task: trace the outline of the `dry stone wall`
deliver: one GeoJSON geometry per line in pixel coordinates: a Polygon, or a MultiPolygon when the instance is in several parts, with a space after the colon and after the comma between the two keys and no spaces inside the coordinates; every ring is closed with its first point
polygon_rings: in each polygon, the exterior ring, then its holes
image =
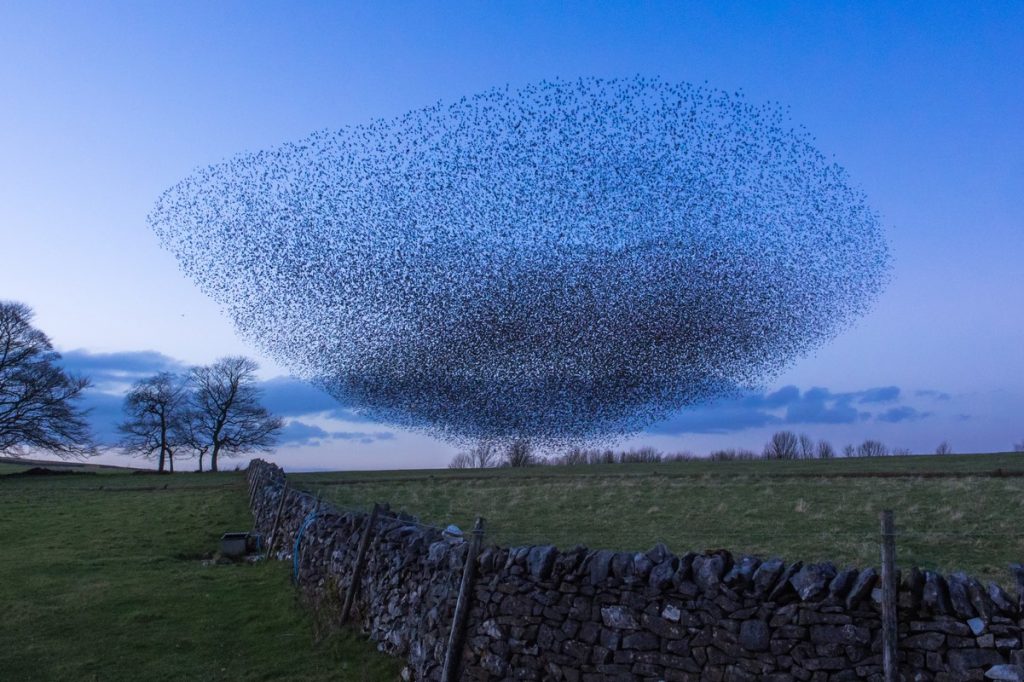
{"type": "MultiPolygon", "coordinates": [[[[879,575],[875,569],[838,569],[829,563],[803,564],[716,552],[676,556],[660,545],[640,554],[577,547],[563,552],[551,546],[485,547],[479,554],[459,677],[465,680],[693,680],[841,681],[882,679],[879,575]]],[[[405,679],[439,680],[468,543],[451,538],[405,514],[385,510],[374,525],[352,617],[384,650],[407,660],[405,679]]],[[[899,660],[903,680],[1024,680],[1021,603],[995,583],[983,585],[970,576],[908,569],[901,574],[899,600],[899,660]]],[[[280,520],[278,558],[291,558],[297,568],[297,584],[312,603],[326,609],[341,602],[350,583],[359,540],[369,515],[338,511],[307,494],[289,489],[280,520]],[[292,555],[302,528],[297,556],[292,555]]],[[[286,483],[283,470],[256,459],[249,467],[255,528],[270,533],[286,483]]]]}

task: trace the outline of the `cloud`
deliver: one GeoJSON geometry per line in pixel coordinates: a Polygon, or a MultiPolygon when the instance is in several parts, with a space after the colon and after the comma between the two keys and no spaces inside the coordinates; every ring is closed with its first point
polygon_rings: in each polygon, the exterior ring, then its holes
{"type": "Polygon", "coordinates": [[[155,351],[131,351],[107,353],[94,353],[81,349],[63,352],[61,360],[64,367],[70,371],[88,376],[96,387],[101,389],[122,386],[163,371],[176,372],[186,371],[187,367],[184,363],[155,351]]]}
{"type": "Polygon", "coordinates": [[[863,403],[874,403],[889,402],[897,400],[900,395],[900,388],[896,386],[888,386],[886,387],[871,388],[861,392],[858,402],[863,403]]]}
{"type": "Polygon", "coordinates": [[[751,428],[755,428],[779,424],[783,422],[781,418],[756,406],[736,401],[721,401],[710,405],[691,408],[680,411],[663,421],[655,424],[647,429],[646,433],[662,435],[672,435],[686,433],[721,434],[751,428]]]}
{"type": "Polygon", "coordinates": [[[896,423],[910,421],[916,421],[930,416],[931,412],[922,412],[910,406],[902,406],[892,408],[876,416],[879,421],[891,423],[896,423]]]}
{"type": "MultiPolygon", "coordinates": [[[[787,424],[845,424],[854,423],[861,419],[861,412],[850,404],[855,394],[832,394],[828,389],[815,387],[808,390],[796,400],[787,406],[785,420],[787,424]]],[[[873,392],[878,389],[868,389],[873,392]]]]}
{"type": "Polygon", "coordinates": [[[271,412],[286,417],[296,417],[323,413],[326,417],[349,422],[370,422],[371,420],[353,410],[344,407],[335,398],[308,382],[289,377],[277,377],[259,383],[263,393],[263,403],[271,412]]]}
{"type": "Polygon", "coordinates": [[[320,441],[329,438],[330,434],[325,430],[318,426],[309,424],[295,420],[286,424],[282,430],[279,439],[279,444],[300,445],[318,445],[320,441]]]}
{"type": "Polygon", "coordinates": [[[371,433],[361,432],[352,432],[338,431],[330,433],[332,438],[343,440],[356,440],[362,443],[369,443],[384,440],[393,440],[396,434],[389,432],[375,432],[371,433]]]}
{"type": "Polygon", "coordinates": [[[370,444],[377,441],[394,439],[395,435],[390,432],[359,432],[341,431],[329,432],[322,427],[297,420],[292,420],[286,424],[278,441],[282,445],[311,446],[318,446],[329,440],[357,441],[364,444],[370,444]]]}
{"type": "Polygon", "coordinates": [[[683,409],[649,428],[646,433],[659,435],[696,434],[723,434],[754,428],[778,426],[853,424],[873,420],[891,423],[923,419],[933,414],[905,405],[895,406],[879,413],[869,411],[875,404],[898,402],[903,394],[898,386],[875,387],[853,392],[834,392],[822,387],[813,387],[804,391],[795,386],[786,386],[770,393],[750,392],[733,399],[719,401],[709,405],[683,409]]]}
{"type": "Polygon", "coordinates": [[[928,389],[916,390],[914,396],[928,398],[938,401],[948,401],[952,399],[951,394],[940,391],[928,389]]]}

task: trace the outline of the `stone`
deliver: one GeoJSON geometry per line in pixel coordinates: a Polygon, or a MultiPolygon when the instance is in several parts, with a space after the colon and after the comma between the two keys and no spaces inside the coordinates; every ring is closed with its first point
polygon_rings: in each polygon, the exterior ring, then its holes
{"type": "Polygon", "coordinates": [[[601,614],[603,623],[607,627],[619,630],[626,629],[638,629],[640,625],[635,613],[627,607],[618,605],[614,605],[601,608],[601,614]]]}
{"type": "Polygon", "coordinates": [[[1024,564],[1018,563],[1011,563],[1009,566],[1010,570],[1014,577],[1017,584],[1018,602],[1018,610],[1024,610],[1024,564]]]}
{"type": "Polygon", "coordinates": [[[761,561],[756,557],[745,555],[738,560],[723,578],[723,583],[735,589],[743,589],[752,583],[754,573],[760,565],[761,561]]]}
{"type": "Polygon", "coordinates": [[[810,641],[816,644],[868,644],[871,640],[870,630],[851,624],[837,626],[833,625],[813,625],[810,629],[810,641]]]}
{"type": "Polygon", "coordinates": [[[902,606],[916,612],[920,608],[925,579],[924,574],[918,567],[911,567],[904,575],[902,588],[906,596],[906,603],[902,606]]]}
{"type": "Polygon", "coordinates": [[[1016,665],[1002,664],[997,664],[985,672],[986,679],[1008,682],[1024,682],[1024,667],[1016,665]]]}
{"type": "Polygon", "coordinates": [[[830,583],[828,588],[830,596],[839,599],[844,599],[847,595],[855,582],[858,575],[857,569],[853,568],[847,568],[837,573],[830,583]]]}
{"type": "Polygon", "coordinates": [[[763,620],[756,619],[752,619],[741,622],[738,639],[739,645],[748,651],[759,652],[769,650],[770,634],[768,626],[763,620]]]}
{"type": "Polygon", "coordinates": [[[648,582],[651,588],[660,591],[667,589],[673,584],[673,577],[678,570],[679,562],[676,557],[669,557],[656,565],[651,569],[648,582]]]}
{"type": "Polygon", "coordinates": [[[611,561],[614,556],[614,552],[607,550],[601,550],[596,552],[591,558],[590,563],[590,584],[595,585],[603,583],[608,577],[610,573],[611,561]]]}
{"type": "Polygon", "coordinates": [[[1013,602],[1011,598],[1000,585],[991,581],[988,585],[987,594],[994,605],[1001,613],[1008,614],[1012,614],[1015,610],[1013,602]]]}
{"type": "Polygon", "coordinates": [[[694,559],[693,565],[694,581],[703,592],[707,593],[717,590],[721,578],[725,570],[725,563],[723,557],[717,554],[712,555],[699,556],[694,559]]]}
{"type": "Polygon", "coordinates": [[[917,649],[927,651],[938,651],[945,642],[945,635],[938,632],[925,632],[906,637],[899,642],[900,649],[917,649]]]}
{"type": "Polygon", "coordinates": [[[845,601],[846,609],[853,609],[868,596],[878,581],[878,574],[876,569],[869,568],[860,572],[850,589],[845,601]]]}
{"type": "Polygon", "coordinates": [[[671,553],[663,543],[656,543],[645,555],[651,560],[652,564],[657,565],[672,557],[671,553]]]}
{"type": "Polygon", "coordinates": [[[950,614],[952,610],[949,599],[946,583],[942,576],[932,571],[925,571],[925,583],[922,595],[922,605],[933,613],[943,615],[950,614]]]}
{"type": "Polygon", "coordinates": [[[633,554],[626,552],[617,552],[612,556],[611,567],[611,572],[613,577],[620,579],[632,574],[633,570],[633,554]]]}
{"type": "Polygon", "coordinates": [[[768,592],[775,584],[785,567],[784,563],[781,559],[773,558],[762,563],[755,571],[753,577],[753,582],[756,594],[762,595],[768,592]]]}
{"type": "Polygon", "coordinates": [[[528,570],[530,575],[539,580],[545,580],[550,577],[553,566],[558,554],[557,549],[553,546],[548,545],[544,546],[535,546],[530,549],[527,555],[526,561],[528,570]]]}
{"type": "Polygon", "coordinates": [[[978,615],[986,620],[991,619],[995,611],[992,601],[979,581],[972,577],[968,576],[967,581],[968,593],[970,601],[978,615]]]}
{"type": "Polygon", "coordinates": [[[975,636],[981,635],[986,630],[986,624],[985,620],[979,617],[975,617],[967,620],[967,624],[975,636]]]}
{"type": "Polygon", "coordinates": [[[947,585],[951,607],[954,614],[964,620],[974,617],[976,614],[968,593],[968,580],[966,574],[959,572],[950,575],[947,581],[947,585]]]}
{"type": "Polygon", "coordinates": [[[656,635],[650,632],[639,631],[622,636],[622,649],[647,651],[659,649],[660,643],[660,638],[656,635]]]}
{"type": "Polygon", "coordinates": [[[654,565],[652,561],[643,553],[636,553],[633,558],[633,573],[638,580],[643,581],[647,580],[650,573],[654,565]]]}
{"type": "Polygon", "coordinates": [[[816,600],[826,594],[829,584],[836,575],[835,568],[830,564],[807,564],[790,578],[790,583],[796,591],[802,601],[816,600]]]}
{"type": "Polygon", "coordinates": [[[780,600],[792,587],[789,582],[791,577],[801,570],[803,566],[802,562],[798,561],[788,566],[783,572],[778,581],[768,596],[769,601],[776,602],[780,600]]]}
{"type": "Polygon", "coordinates": [[[683,614],[677,605],[671,603],[667,603],[661,612],[661,617],[672,622],[679,622],[683,614]]]}
{"type": "Polygon", "coordinates": [[[962,673],[972,669],[987,667],[1004,663],[1002,656],[996,651],[992,649],[962,648],[964,649],[953,649],[949,651],[948,658],[949,664],[954,670],[962,673]]]}

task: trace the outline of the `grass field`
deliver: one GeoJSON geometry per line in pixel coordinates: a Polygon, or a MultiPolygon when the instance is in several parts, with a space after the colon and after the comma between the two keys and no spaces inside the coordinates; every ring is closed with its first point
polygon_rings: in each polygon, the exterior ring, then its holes
{"type": "Polygon", "coordinates": [[[248,529],[251,523],[242,473],[161,476],[110,473],[102,476],[0,477],[0,602],[3,606],[3,637],[0,646],[0,680],[396,680],[402,662],[376,652],[371,643],[350,632],[334,635],[314,645],[312,622],[289,583],[290,566],[285,563],[203,566],[198,557],[213,550],[222,531],[248,529]]]}
{"type": "Polygon", "coordinates": [[[898,563],[946,571],[962,570],[1013,587],[1007,564],[1024,560],[1024,454],[998,454],[797,461],[698,462],[486,470],[327,473],[295,475],[295,482],[344,507],[365,508],[377,500],[417,515],[425,522],[469,528],[475,515],[485,517],[488,541],[506,545],[551,543],[566,549],[579,543],[596,548],[643,550],[660,541],[676,552],[724,547],[732,551],[810,561],[827,560],[863,566],[878,564],[878,512],[884,508],[896,511],[898,563]]]}

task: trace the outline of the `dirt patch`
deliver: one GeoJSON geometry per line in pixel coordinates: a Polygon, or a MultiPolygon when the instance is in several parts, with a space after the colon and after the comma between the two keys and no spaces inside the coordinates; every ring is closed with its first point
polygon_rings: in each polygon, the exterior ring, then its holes
{"type": "Polygon", "coordinates": [[[26,470],[18,472],[2,475],[6,477],[25,477],[48,476],[88,475],[96,475],[95,471],[82,471],[65,469],[63,470],[40,467],[33,467],[26,470]]]}

